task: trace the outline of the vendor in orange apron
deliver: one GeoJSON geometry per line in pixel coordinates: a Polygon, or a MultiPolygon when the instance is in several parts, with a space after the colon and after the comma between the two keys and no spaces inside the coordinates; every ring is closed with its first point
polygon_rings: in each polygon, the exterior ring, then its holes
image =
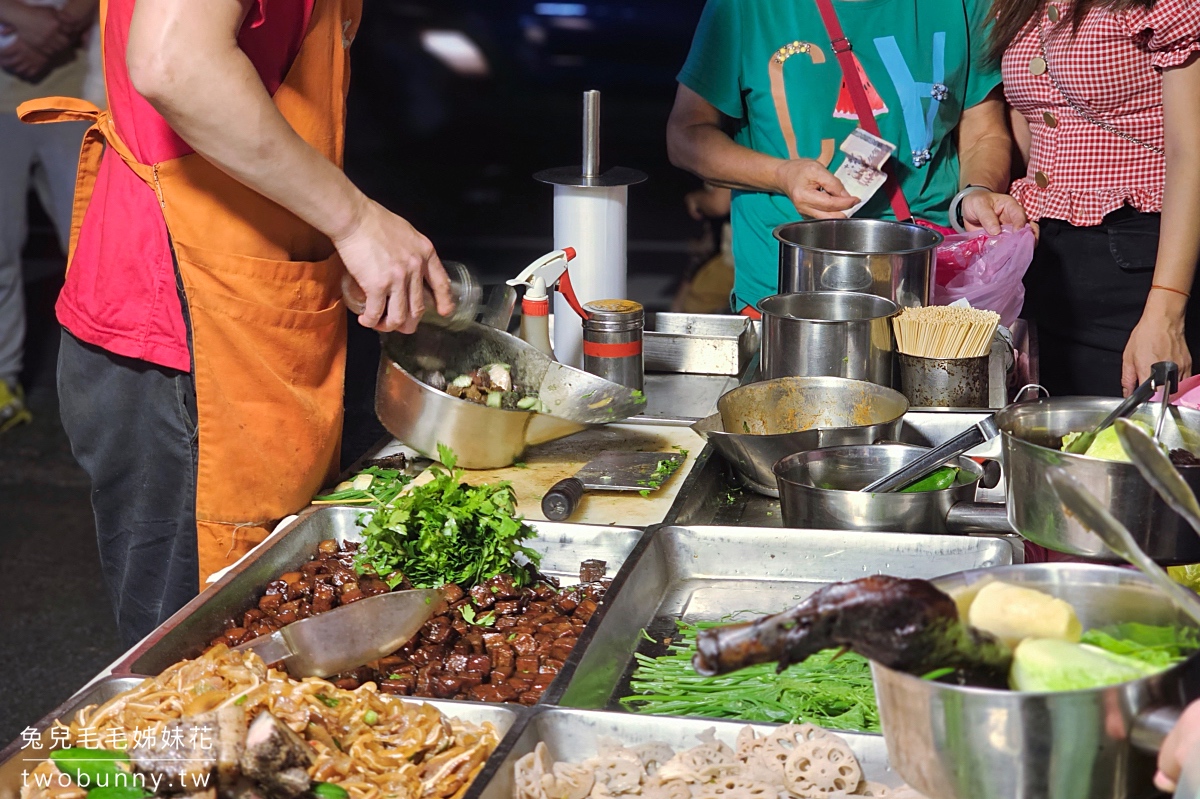
{"type": "MultiPolygon", "coordinates": [[[[211,573],[235,561],[265,538],[277,520],[300,509],[336,470],[342,425],[346,314],[341,298],[342,263],[329,237],[196,154],[152,164],[140,163],[116,129],[125,123],[78,100],[55,98],[25,104],[18,112],[27,123],[85,119],[94,121],[82,148],[70,258],[74,266],[79,234],[96,184],[105,144],[155,192],[174,255],[188,329],[194,384],[194,412],[183,388],[179,406],[195,417],[194,550],[184,540],[157,549],[161,574],[153,574],[153,563],[128,564],[139,557],[139,526],[154,526],[154,520],[124,521],[105,494],[107,476],[101,468],[90,469],[98,449],[115,450],[111,442],[94,447],[92,439],[105,435],[101,425],[68,421],[68,405],[75,416],[96,412],[78,397],[78,385],[64,397],[64,420],[76,454],[91,475],[102,555],[123,638],[138,639],[184,604],[211,573]],[[106,527],[128,527],[112,533],[115,552],[106,552],[106,527]]],[[[274,105],[299,136],[329,161],[341,165],[348,71],[348,47],[357,27],[361,0],[315,0],[301,45],[273,97],[274,105]]],[[[119,363],[119,357],[65,335],[59,383],[80,359],[100,355],[119,363]]],[[[109,0],[100,5],[108,45],[108,15],[120,2],[132,14],[133,0],[109,0]]],[[[172,534],[172,521],[143,536],[153,547],[172,534]]],[[[135,360],[120,375],[145,372],[135,360]]],[[[173,381],[179,374],[158,369],[173,381]]]]}

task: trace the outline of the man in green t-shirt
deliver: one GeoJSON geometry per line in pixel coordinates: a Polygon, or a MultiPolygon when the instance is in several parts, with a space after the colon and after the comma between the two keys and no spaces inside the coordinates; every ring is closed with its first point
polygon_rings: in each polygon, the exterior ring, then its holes
{"type": "MultiPolygon", "coordinates": [[[[839,218],[857,202],[829,170],[837,167],[836,149],[858,125],[858,118],[815,0],[708,0],[687,61],[678,77],[680,85],[668,128],[668,147],[672,162],[714,184],[733,188],[734,310],[741,311],[778,291],[778,246],[772,234],[776,226],[806,218],[839,218]]],[[[968,229],[983,228],[995,235],[1003,223],[1022,227],[1027,221],[1021,206],[1004,192],[1009,183],[1011,143],[1001,91],[999,65],[985,62],[988,0],[833,0],[882,137],[898,147],[891,164],[915,217],[946,227],[951,200],[965,187],[972,187],[961,199],[962,221],[968,229]]],[[[883,189],[856,212],[857,217],[894,218],[883,189]]]]}

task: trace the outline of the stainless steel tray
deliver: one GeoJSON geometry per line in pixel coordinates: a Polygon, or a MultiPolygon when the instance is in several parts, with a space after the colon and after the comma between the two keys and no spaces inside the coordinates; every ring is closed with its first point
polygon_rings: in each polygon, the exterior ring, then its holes
{"type": "MultiPolygon", "coordinates": [[[[343,507],[322,507],[305,510],[293,524],[275,534],[274,540],[197,597],[117,661],[113,673],[158,674],[179,660],[199,655],[222,631],[227,620],[254,606],[265,585],[287,571],[297,569],[314,555],[319,541],[332,538],[340,542],[361,540],[357,522],[362,510],[343,507]]],[[[577,582],[579,563],[585,559],[593,558],[607,561],[609,576],[615,575],[642,535],[642,531],[623,528],[544,522],[536,522],[538,536],[531,546],[543,554],[541,570],[567,584],[577,582]]],[[[572,664],[570,659],[551,688],[563,681],[572,664]]]]}
{"type": "Polygon", "coordinates": [[[994,538],[910,534],[750,528],[673,526],[657,528],[644,538],[614,582],[605,613],[557,703],[567,707],[619,709],[618,699],[628,694],[628,679],[634,665],[634,651],[656,657],[666,650],[658,641],[676,634],[678,621],[713,621],[738,612],[778,612],[793,605],[824,584],[880,573],[906,577],[933,577],[964,570],[1011,564],[1012,550],[1007,542],[994,538]],[[641,631],[647,630],[655,642],[647,641],[641,631]]]}
{"type": "MultiPolygon", "coordinates": [[[[489,722],[495,727],[502,740],[525,716],[528,711],[524,707],[444,700],[395,698],[405,701],[419,701],[432,705],[445,715],[478,724],[489,722]]],[[[69,699],[31,727],[43,733],[57,720],[68,721],[80,710],[90,705],[102,704],[122,692],[137,686],[146,677],[126,675],[105,678],[69,699]]],[[[23,748],[24,742],[19,738],[0,751],[0,799],[18,799],[22,782],[22,770],[31,770],[49,754],[50,741],[46,735],[41,749],[23,748]]]]}
{"type": "MultiPolygon", "coordinates": [[[[540,708],[535,710],[522,729],[511,733],[484,768],[466,794],[464,799],[511,799],[514,795],[514,767],[517,760],[534,750],[537,743],[544,742],[555,760],[578,762],[595,754],[599,737],[609,737],[628,745],[659,741],[668,744],[678,752],[698,744],[697,735],[711,729],[720,740],[734,746],[738,732],[748,725],[742,722],[646,716],[557,708],[540,708]]],[[[868,779],[893,787],[904,783],[888,764],[886,747],[882,736],[836,732],[853,750],[868,779]]],[[[757,731],[765,732],[778,725],[751,724],[757,731]]]]}

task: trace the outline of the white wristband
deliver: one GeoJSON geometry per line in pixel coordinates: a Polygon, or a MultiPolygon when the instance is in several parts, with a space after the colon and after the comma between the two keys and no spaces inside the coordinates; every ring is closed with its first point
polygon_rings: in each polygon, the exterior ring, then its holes
{"type": "Polygon", "coordinates": [[[961,205],[966,195],[978,191],[991,191],[985,187],[974,185],[969,185],[956,194],[952,200],[949,209],[949,220],[952,228],[959,233],[965,233],[966,231],[962,223],[959,221],[961,217],[961,205]]]}

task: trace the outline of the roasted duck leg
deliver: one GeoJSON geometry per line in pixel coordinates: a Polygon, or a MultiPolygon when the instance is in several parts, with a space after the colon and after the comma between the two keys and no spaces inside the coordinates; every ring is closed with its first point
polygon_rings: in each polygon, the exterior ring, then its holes
{"type": "Polygon", "coordinates": [[[755,664],[777,661],[781,671],[792,663],[799,663],[823,649],[845,648],[895,670],[921,675],[943,668],[954,668],[959,683],[1000,688],[1006,686],[1012,655],[1009,648],[989,634],[972,628],[959,617],[955,601],[927,581],[879,575],[823,587],[792,609],[751,622],[701,630],[693,666],[699,674],[707,676],[731,672],[755,664]]]}

